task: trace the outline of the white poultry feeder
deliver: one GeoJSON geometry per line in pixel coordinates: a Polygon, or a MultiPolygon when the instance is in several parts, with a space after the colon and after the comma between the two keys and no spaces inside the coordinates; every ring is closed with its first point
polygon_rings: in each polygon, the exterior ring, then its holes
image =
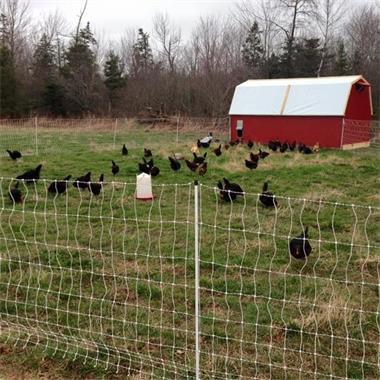
{"type": "Polygon", "coordinates": [[[153,199],[152,185],[151,176],[145,173],[141,173],[140,175],[137,175],[136,180],[136,199],[141,200],[147,201],[153,199]]]}

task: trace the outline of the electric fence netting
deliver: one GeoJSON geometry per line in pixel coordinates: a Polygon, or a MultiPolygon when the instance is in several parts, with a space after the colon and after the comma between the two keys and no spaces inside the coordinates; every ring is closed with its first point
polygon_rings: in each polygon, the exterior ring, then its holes
{"type": "Polygon", "coordinates": [[[153,187],[154,199],[148,203],[135,199],[135,183],[108,182],[99,196],[69,186],[69,191],[59,196],[49,193],[50,180],[41,180],[36,184],[18,183],[24,199],[19,203],[12,202],[7,194],[15,187],[15,180],[0,177],[0,341],[28,346],[36,345],[50,355],[58,355],[131,376],[138,375],[148,378],[182,379],[321,378],[353,379],[360,378],[379,378],[380,352],[380,257],[380,208],[277,196],[273,207],[263,207],[259,194],[245,193],[230,203],[218,188],[189,184],[157,185],[153,187]],[[303,258],[296,257],[309,243],[312,252],[303,258]],[[289,247],[296,237],[300,250],[293,252],[289,247]]]}
{"type": "Polygon", "coordinates": [[[72,188],[65,194],[58,197],[48,193],[49,180],[42,180],[37,184],[20,184],[19,189],[24,195],[23,203],[12,205],[8,200],[8,192],[15,186],[12,180],[3,178],[0,182],[2,204],[0,210],[0,249],[1,255],[0,298],[1,339],[39,345],[52,354],[60,353],[65,357],[82,360],[89,365],[101,365],[110,370],[122,371],[129,376],[136,374],[166,378],[187,377],[193,367],[194,357],[194,316],[192,303],[194,290],[193,262],[189,260],[194,249],[191,221],[193,204],[193,187],[189,185],[165,185],[155,187],[155,199],[149,203],[135,200],[135,183],[103,183],[103,192],[98,197],[72,188]]]}
{"type": "Polygon", "coordinates": [[[240,201],[226,202],[221,198],[220,189],[201,185],[200,257],[201,343],[201,372],[206,369],[203,378],[226,378],[320,379],[325,378],[349,379],[364,378],[380,378],[380,305],[379,301],[380,271],[380,236],[379,232],[380,208],[333,203],[316,200],[276,197],[277,203],[266,209],[261,203],[260,194],[244,194],[240,201]],[[300,247],[310,243],[311,253],[300,259],[296,252],[291,253],[290,244],[297,236],[300,247]]]}

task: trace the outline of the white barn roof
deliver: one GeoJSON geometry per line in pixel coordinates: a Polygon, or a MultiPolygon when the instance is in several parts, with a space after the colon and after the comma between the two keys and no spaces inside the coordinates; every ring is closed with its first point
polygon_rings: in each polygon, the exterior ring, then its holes
{"type": "Polygon", "coordinates": [[[362,76],[356,76],[327,77],[317,78],[300,78],[280,79],[258,80],[249,80],[237,86],[233,98],[229,113],[231,115],[276,115],[299,116],[344,116],[352,85],[359,81],[368,84],[362,76]]]}

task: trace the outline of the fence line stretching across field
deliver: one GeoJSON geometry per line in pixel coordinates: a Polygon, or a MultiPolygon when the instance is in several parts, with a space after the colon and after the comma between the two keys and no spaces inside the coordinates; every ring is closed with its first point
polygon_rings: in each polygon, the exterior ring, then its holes
{"type": "MultiPolygon", "coordinates": [[[[132,131],[151,134],[156,132],[160,133],[167,131],[168,143],[181,143],[183,135],[191,135],[195,140],[210,132],[223,140],[228,141],[230,133],[228,117],[220,118],[200,118],[179,116],[170,118],[164,122],[160,121],[140,124],[134,119],[121,118],[57,119],[38,118],[20,119],[6,119],[0,120],[0,153],[5,155],[5,149],[20,150],[25,155],[36,155],[45,153],[51,149],[56,149],[60,138],[64,138],[66,133],[70,133],[72,141],[72,135],[78,134],[77,144],[82,143],[87,135],[86,141],[94,143],[105,148],[112,149],[128,141],[128,133],[132,131]]],[[[344,120],[344,126],[342,130],[342,144],[343,148],[367,146],[360,143],[369,141],[371,147],[377,148],[380,146],[380,121],[344,120]]]]}
{"type": "Polygon", "coordinates": [[[380,303],[378,298],[380,278],[380,241],[378,233],[379,207],[276,195],[277,204],[270,209],[261,205],[260,194],[244,193],[232,202],[227,202],[220,189],[196,183],[154,185],[155,198],[150,202],[139,202],[135,196],[135,183],[105,182],[100,197],[73,189],[60,196],[49,195],[48,188],[51,181],[44,179],[33,185],[20,183],[19,188],[23,195],[23,203],[15,204],[8,199],[8,193],[15,183],[13,178],[0,178],[0,339],[9,342],[37,345],[52,355],[61,353],[64,357],[83,360],[85,364],[99,365],[133,376],[139,374],[154,378],[181,379],[280,378],[295,377],[351,379],[358,378],[378,378],[380,359],[380,303]],[[313,251],[303,259],[292,257],[306,246],[308,240],[313,251]],[[298,239],[298,251],[290,249],[293,239],[308,228],[310,236],[298,239]]]}

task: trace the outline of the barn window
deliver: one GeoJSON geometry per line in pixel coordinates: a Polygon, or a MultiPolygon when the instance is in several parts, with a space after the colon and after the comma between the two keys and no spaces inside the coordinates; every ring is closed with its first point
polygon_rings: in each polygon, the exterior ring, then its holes
{"type": "Polygon", "coordinates": [[[243,135],[243,120],[239,120],[238,119],[236,128],[237,134],[237,135],[240,139],[243,135]]]}

